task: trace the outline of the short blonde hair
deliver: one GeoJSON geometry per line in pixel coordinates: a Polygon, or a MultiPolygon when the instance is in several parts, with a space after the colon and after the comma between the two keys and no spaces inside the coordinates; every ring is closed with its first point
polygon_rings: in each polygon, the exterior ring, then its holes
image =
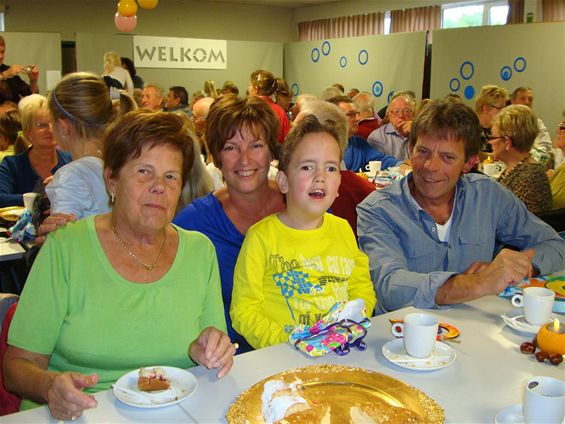
{"type": "Polygon", "coordinates": [[[39,94],[33,94],[23,98],[18,105],[18,110],[20,114],[20,119],[22,127],[22,131],[26,132],[32,128],[33,119],[38,112],[49,111],[47,98],[39,94]]]}
{"type": "Polygon", "coordinates": [[[501,99],[505,101],[507,100],[509,95],[508,91],[504,88],[499,86],[493,85],[484,85],[481,89],[479,94],[475,102],[475,110],[477,113],[481,112],[483,106],[487,105],[492,107],[495,103],[501,99]]]}
{"type": "Polygon", "coordinates": [[[524,105],[510,105],[501,110],[499,114],[495,116],[492,122],[492,126],[497,128],[501,136],[510,138],[514,147],[521,152],[528,152],[531,148],[539,131],[539,129],[536,117],[530,108],[524,105]]]}

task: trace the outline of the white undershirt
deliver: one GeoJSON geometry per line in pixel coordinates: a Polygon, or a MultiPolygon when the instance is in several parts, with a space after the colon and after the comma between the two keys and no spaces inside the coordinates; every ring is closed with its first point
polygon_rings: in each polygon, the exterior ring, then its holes
{"type": "Polygon", "coordinates": [[[444,225],[436,223],[438,239],[442,242],[446,242],[449,238],[450,226],[451,226],[452,218],[452,214],[451,214],[448,220],[444,225]]]}

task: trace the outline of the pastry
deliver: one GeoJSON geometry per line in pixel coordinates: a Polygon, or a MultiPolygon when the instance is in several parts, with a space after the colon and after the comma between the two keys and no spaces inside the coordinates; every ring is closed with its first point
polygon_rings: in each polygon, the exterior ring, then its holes
{"type": "Polygon", "coordinates": [[[150,369],[141,368],[139,372],[138,385],[138,389],[141,391],[151,392],[154,391],[165,390],[170,387],[170,380],[166,378],[164,370],[160,368],[156,368],[150,369]]]}

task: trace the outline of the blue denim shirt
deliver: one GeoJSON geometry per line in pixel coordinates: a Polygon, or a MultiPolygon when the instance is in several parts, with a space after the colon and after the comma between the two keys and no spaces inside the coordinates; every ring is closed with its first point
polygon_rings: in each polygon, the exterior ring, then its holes
{"type": "Polygon", "coordinates": [[[437,291],[451,276],[462,273],[474,262],[491,262],[496,252],[497,241],[521,249],[534,248],[536,253],[532,261],[542,275],[565,268],[565,242],[553,229],[527,210],[523,203],[508,190],[495,181],[483,175],[471,174],[461,176],[457,183],[451,224],[448,241],[442,242],[438,239],[436,224],[432,217],[420,207],[411,195],[408,184],[412,178],[411,173],[399,183],[395,183],[383,190],[371,193],[357,208],[360,247],[369,256],[371,277],[378,297],[377,314],[412,305],[419,308],[436,308],[435,297],[437,291]]]}

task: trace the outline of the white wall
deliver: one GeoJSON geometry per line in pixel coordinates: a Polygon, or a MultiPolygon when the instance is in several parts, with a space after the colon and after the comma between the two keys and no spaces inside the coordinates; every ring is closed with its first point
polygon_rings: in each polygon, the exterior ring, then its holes
{"type": "MultiPolygon", "coordinates": [[[[159,2],[158,6],[152,10],[138,9],[138,23],[135,33],[141,35],[152,35],[197,38],[286,42],[296,40],[296,26],[292,24],[293,9],[265,6],[242,5],[191,0],[167,0],[159,2]]],[[[0,0],[0,4],[6,5],[5,26],[6,31],[60,32],[62,40],[74,40],[76,32],[118,34],[112,19],[117,9],[118,0],[0,0]]]]}

